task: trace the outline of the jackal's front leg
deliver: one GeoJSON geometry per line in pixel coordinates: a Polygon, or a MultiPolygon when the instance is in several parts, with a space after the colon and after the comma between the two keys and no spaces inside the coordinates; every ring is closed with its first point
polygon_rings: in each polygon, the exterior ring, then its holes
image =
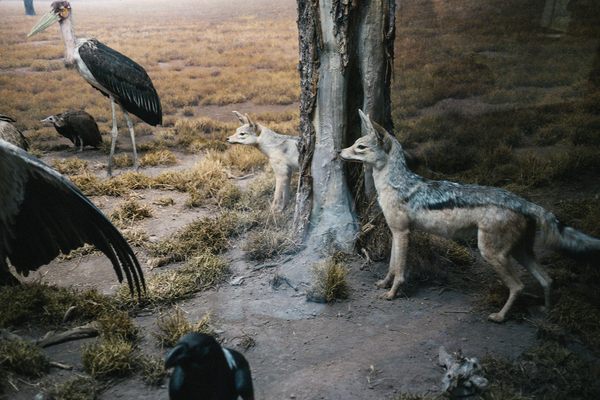
{"type": "Polygon", "coordinates": [[[388,273],[385,278],[377,283],[377,286],[384,288],[391,286],[390,290],[383,295],[384,298],[390,300],[394,298],[401,284],[405,282],[406,257],[408,244],[409,230],[405,229],[406,230],[392,230],[392,249],[388,273]]]}

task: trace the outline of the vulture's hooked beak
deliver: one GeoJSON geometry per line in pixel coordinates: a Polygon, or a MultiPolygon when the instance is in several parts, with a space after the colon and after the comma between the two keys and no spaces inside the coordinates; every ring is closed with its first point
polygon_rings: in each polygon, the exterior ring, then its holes
{"type": "Polygon", "coordinates": [[[38,22],[31,30],[27,36],[28,38],[45,30],[60,19],[60,16],[52,10],[43,16],[38,22]]]}

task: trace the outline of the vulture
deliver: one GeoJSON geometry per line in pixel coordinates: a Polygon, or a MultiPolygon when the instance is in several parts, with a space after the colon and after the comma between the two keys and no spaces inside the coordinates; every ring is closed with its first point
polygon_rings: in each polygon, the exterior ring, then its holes
{"type": "Polygon", "coordinates": [[[13,266],[17,273],[26,276],[31,272],[48,263],[61,253],[67,253],[87,243],[93,245],[105,254],[110,260],[120,283],[126,277],[132,296],[136,291],[139,297],[145,289],[144,277],[139,263],[131,248],[121,234],[96,206],[75,186],[63,176],[33,156],[4,140],[0,141],[0,284],[18,284],[18,280],[9,269],[9,265],[13,266]]]}
{"type": "Polygon", "coordinates": [[[71,6],[68,1],[54,1],[51,5],[51,10],[39,20],[28,35],[30,37],[45,30],[56,22],[60,25],[61,34],[65,45],[65,64],[76,68],[81,76],[93,87],[110,99],[112,114],[111,146],[107,169],[108,175],[112,176],[112,169],[113,159],[118,133],[115,104],[119,105],[125,117],[129,131],[133,148],[134,169],[138,168],[138,163],[133,124],[129,115],[130,112],[152,126],[162,125],[162,110],[160,100],[151,80],[143,67],[124,55],[95,39],[76,38],[73,27],[71,6]]]}
{"type": "Polygon", "coordinates": [[[204,399],[235,400],[240,397],[244,400],[254,400],[254,394],[250,366],[242,354],[234,350],[222,347],[212,336],[195,332],[184,335],[166,357],[165,368],[175,368],[169,380],[169,392],[170,400],[199,400],[204,399]]]}
{"type": "Polygon", "coordinates": [[[8,142],[25,150],[29,150],[29,144],[25,137],[13,124],[15,121],[14,119],[8,116],[0,114],[0,140],[4,140],[8,142]]]}
{"type": "Polygon", "coordinates": [[[90,114],[82,110],[77,111],[67,111],[63,113],[52,115],[40,121],[52,124],[58,133],[71,141],[81,152],[85,146],[89,146],[97,148],[101,145],[102,141],[101,135],[95,120],[90,114]]]}

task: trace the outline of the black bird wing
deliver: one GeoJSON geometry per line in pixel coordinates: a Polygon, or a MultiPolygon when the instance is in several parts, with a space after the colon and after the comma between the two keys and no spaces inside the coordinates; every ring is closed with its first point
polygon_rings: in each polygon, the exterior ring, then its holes
{"type": "MultiPolygon", "coordinates": [[[[82,44],[78,49],[79,55],[98,83],[109,92],[104,94],[113,96],[117,102],[123,106],[127,111],[134,114],[150,125],[162,124],[162,110],[160,100],[151,80],[144,69],[138,64],[124,55],[114,50],[95,39],[90,39],[82,44]]],[[[103,92],[101,88],[96,88],[103,92]]]]}
{"type": "Polygon", "coordinates": [[[94,118],[87,112],[81,110],[77,111],[68,111],[62,114],[62,117],[67,125],[71,128],[73,132],[83,139],[83,144],[86,145],[97,147],[102,143],[102,138],[97,124],[94,118]]]}
{"type": "Polygon", "coordinates": [[[6,115],[0,114],[0,121],[3,121],[12,123],[17,122],[11,117],[6,115]]]}
{"type": "Polygon", "coordinates": [[[94,245],[109,258],[120,282],[126,277],[131,293],[135,289],[140,296],[145,286],[144,277],[138,261],[131,248],[120,233],[95,205],[68,180],[39,160],[18,148],[0,139],[0,267],[5,262],[6,256],[19,274],[25,275],[54,259],[60,252],[66,253],[87,243],[94,245]]]}

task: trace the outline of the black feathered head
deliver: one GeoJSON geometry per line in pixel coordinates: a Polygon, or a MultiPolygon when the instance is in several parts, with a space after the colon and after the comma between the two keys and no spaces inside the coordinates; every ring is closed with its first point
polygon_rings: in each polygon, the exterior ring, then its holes
{"type": "Polygon", "coordinates": [[[222,351],[220,345],[212,336],[200,333],[190,333],[181,337],[177,344],[168,354],[165,361],[165,368],[170,368],[178,365],[183,366],[191,366],[200,367],[208,361],[219,355],[222,351]]]}
{"type": "Polygon", "coordinates": [[[61,21],[67,18],[70,14],[71,10],[71,6],[69,2],[67,1],[56,1],[51,4],[52,11],[59,16],[61,21]]]}

